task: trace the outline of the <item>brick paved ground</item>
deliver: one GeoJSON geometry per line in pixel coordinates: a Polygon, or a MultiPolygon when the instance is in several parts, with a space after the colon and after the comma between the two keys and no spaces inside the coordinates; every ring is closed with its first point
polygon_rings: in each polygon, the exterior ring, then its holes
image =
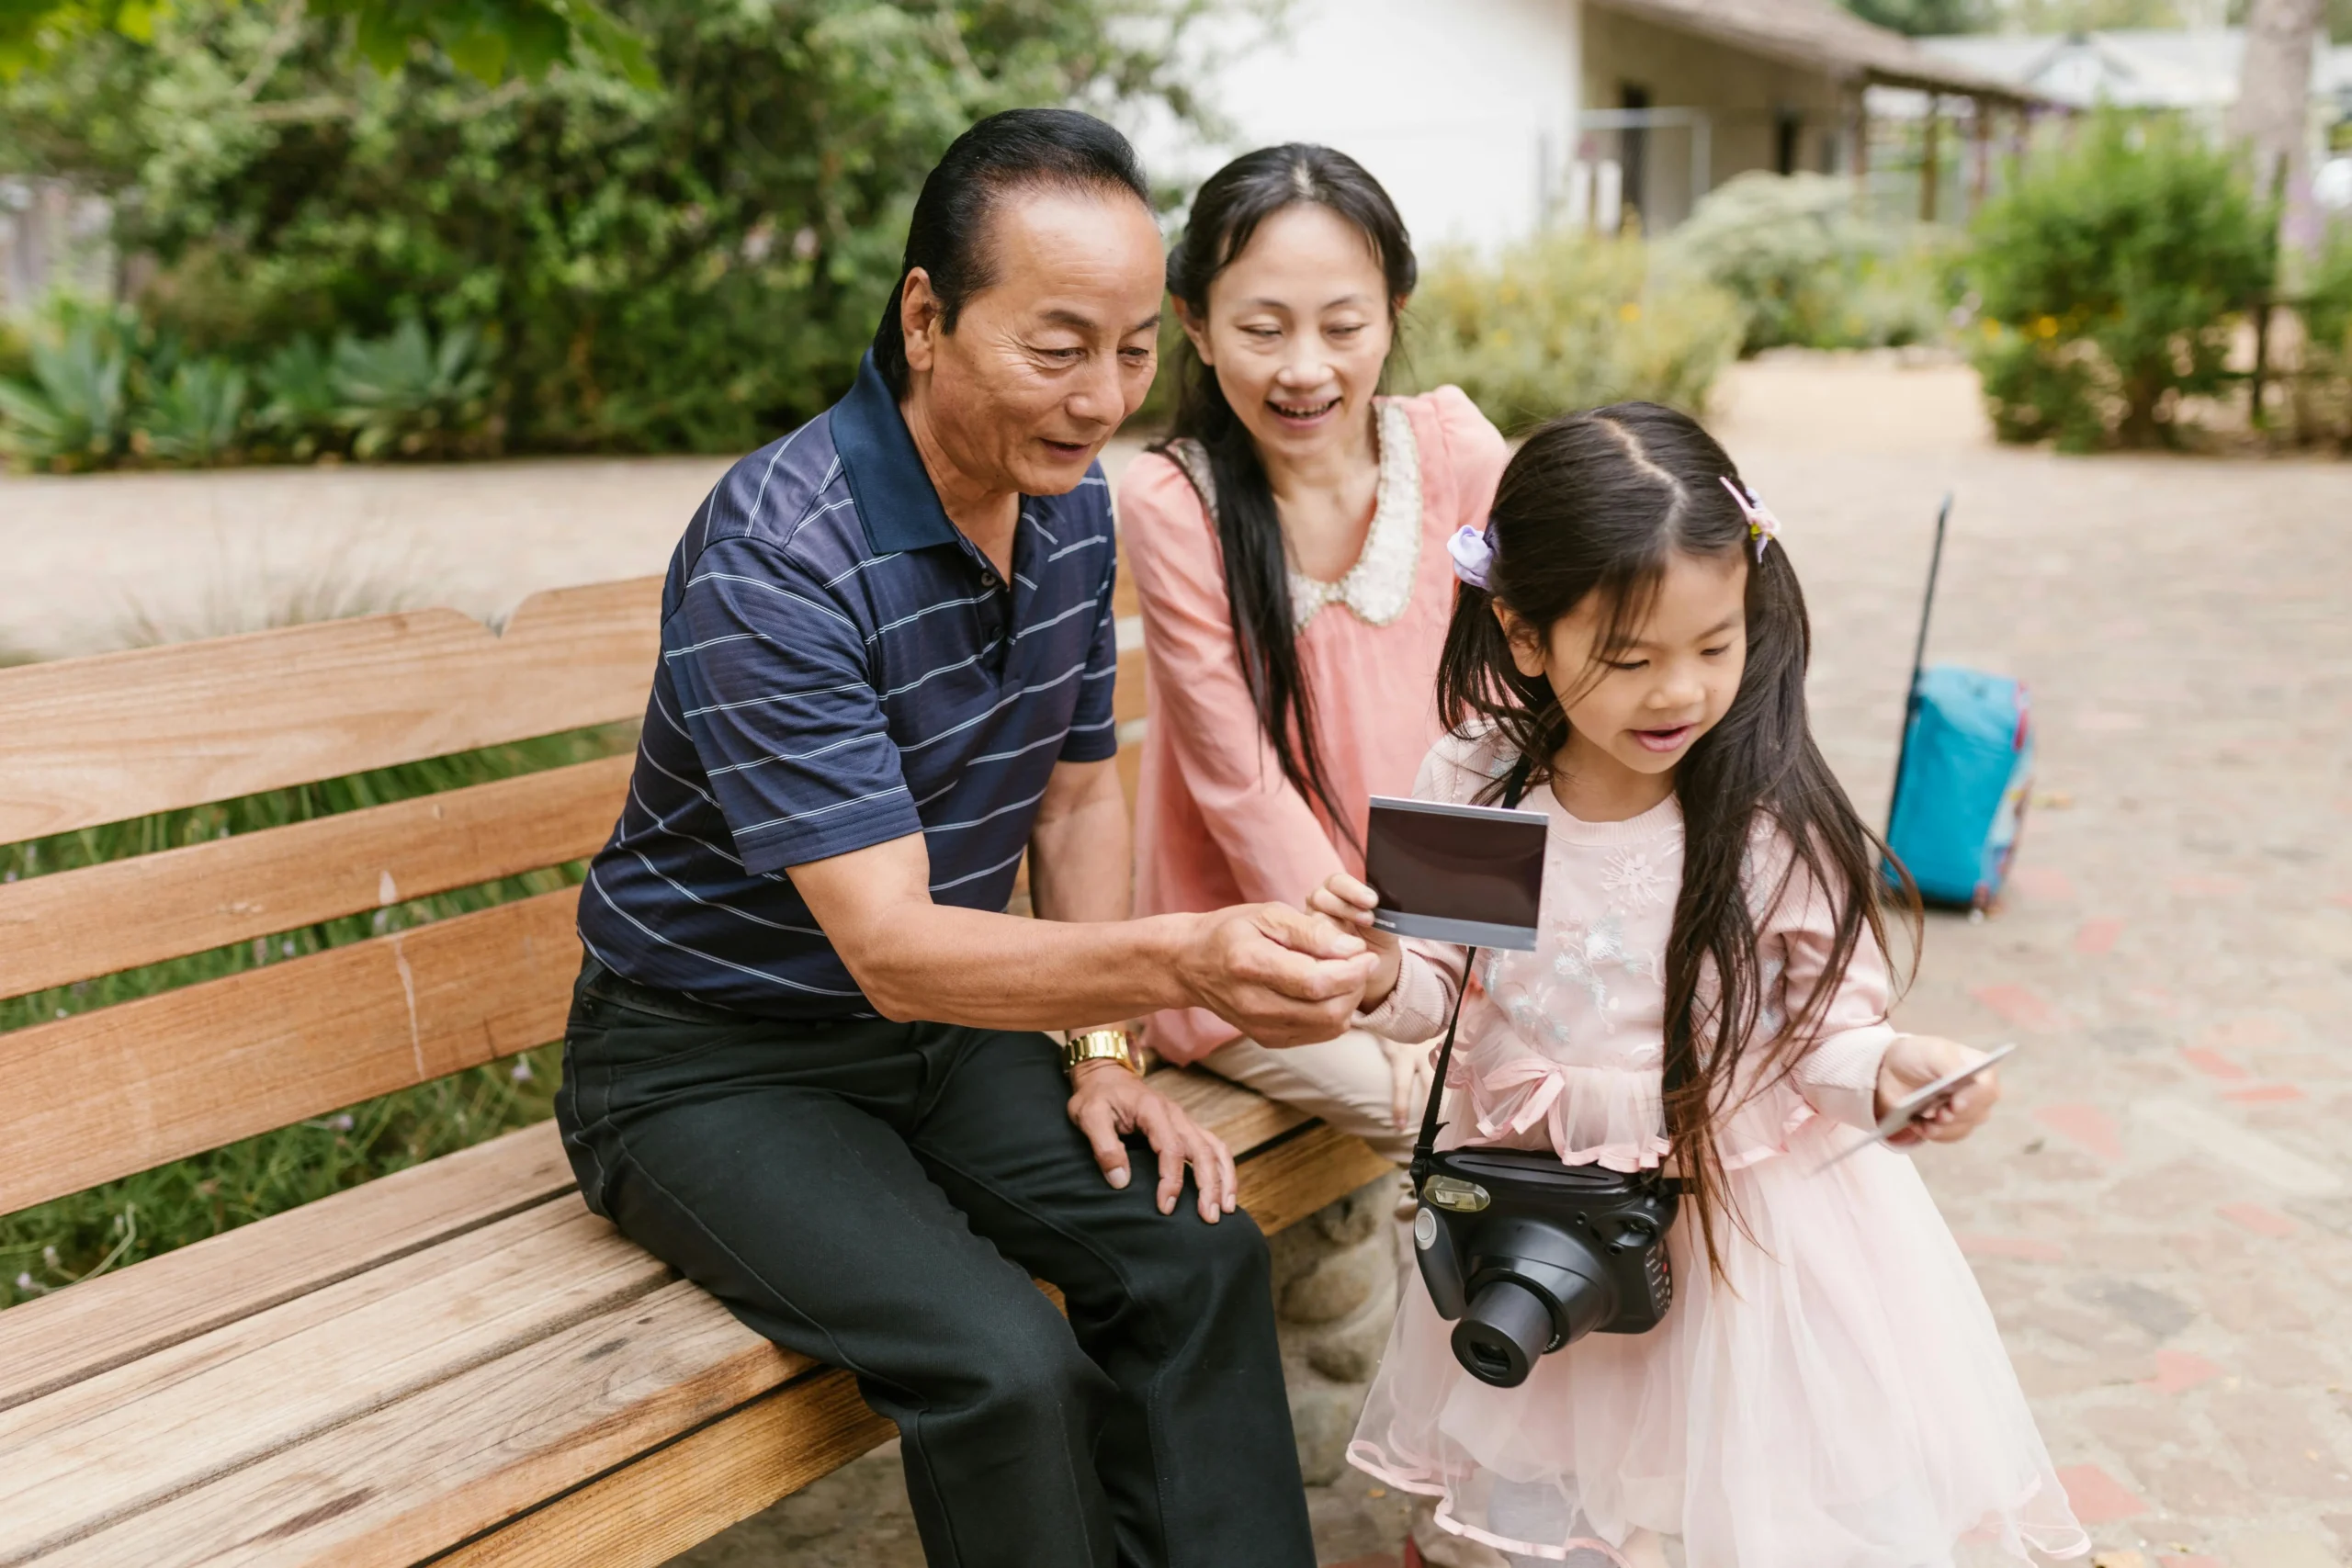
{"type": "MultiPolygon", "coordinates": [[[[1781,513],[1815,609],[1818,724],[1832,760],[1870,814],[1882,811],[1933,505],[1948,484],[1960,493],[1935,652],[2026,677],[2042,732],[2041,784],[2011,898],[1989,921],[1935,919],[1903,1022],[1981,1042],[2020,1041],[2002,1115],[1972,1144],[1920,1157],[1978,1269],[2051,1446],[2109,1568],[2341,1568],[2352,1556],[2352,466],[2145,458],[2066,459],[1988,446],[1962,373],[1794,362],[1741,367],[1720,424],[1750,479],[1781,513]]],[[[0,642],[73,643],[107,585],[79,575],[94,549],[168,599],[160,518],[196,500],[206,520],[179,537],[217,573],[264,534],[286,547],[337,527],[398,563],[403,528],[421,538],[413,558],[459,563],[464,603],[494,611],[522,587],[657,566],[709,471],[707,464],[447,469],[306,491],[302,474],[99,482],[121,491],[0,481],[0,546],[41,594],[0,616],[0,642]]],[[[890,1568],[920,1562],[888,1456],[877,1455],[683,1560],[712,1568],[890,1568]]],[[[1398,1539],[1397,1501],[1355,1481],[1315,1499],[1326,1562],[1378,1563],[1398,1539]]]]}

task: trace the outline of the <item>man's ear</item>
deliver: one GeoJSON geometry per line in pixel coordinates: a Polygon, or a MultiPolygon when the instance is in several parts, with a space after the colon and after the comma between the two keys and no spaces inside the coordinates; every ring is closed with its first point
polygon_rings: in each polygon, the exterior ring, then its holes
{"type": "Polygon", "coordinates": [[[1206,321],[1195,314],[1185,301],[1170,297],[1180,325],[1204,365],[1213,367],[1214,361],[1210,352],[1206,321]]]}
{"type": "Polygon", "coordinates": [[[923,267],[910,268],[903,282],[899,304],[900,323],[908,365],[911,372],[927,373],[933,367],[937,337],[944,311],[923,267]]]}
{"type": "Polygon", "coordinates": [[[1538,679],[1545,673],[1545,651],[1542,636],[1532,625],[1519,616],[1498,599],[1490,599],[1490,606],[1503,633],[1515,666],[1523,676],[1538,679]]]}

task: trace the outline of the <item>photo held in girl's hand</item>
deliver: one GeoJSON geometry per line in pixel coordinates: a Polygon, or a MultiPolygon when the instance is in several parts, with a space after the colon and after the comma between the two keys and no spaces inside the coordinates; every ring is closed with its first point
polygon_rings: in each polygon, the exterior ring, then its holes
{"type": "MultiPolygon", "coordinates": [[[[1682,1196],[1668,1240],[1674,1299],[1653,1328],[1585,1334],[1537,1359],[1516,1386],[1493,1386],[1457,1361],[1448,1324],[1419,1280],[1411,1281],[1349,1457],[1385,1483],[1437,1499],[1437,1524],[1517,1562],[1657,1568],[1677,1537],[1690,1568],[1943,1568],[1963,1540],[2018,1562],[2087,1552],[1975,1280],[1912,1163],[1886,1145],[1961,1139],[1984,1122],[1999,1093],[1993,1071],[1969,1077],[1880,1145],[1853,1151],[1894,1109],[1982,1059],[1980,1051],[1894,1029],[1880,852],[1811,738],[1804,688],[1810,629],[1780,525],[1708,434],[1681,413],[1637,402],[1554,421],[1510,459],[1486,528],[1464,528],[1450,551],[1460,586],[1438,682],[1445,734],[1424,760],[1413,794],[1429,801],[1539,809],[1550,819],[1537,948],[1476,955],[1448,1075],[1447,1124],[1438,1146],[1543,1151],[1569,1165],[1671,1176],[1682,1196]]],[[[1360,1022],[1394,1041],[1430,1040],[1455,1005],[1465,950],[1377,931],[1374,890],[1342,873],[1314,893],[1312,907],[1362,933],[1379,955],[1360,1022]]]]}

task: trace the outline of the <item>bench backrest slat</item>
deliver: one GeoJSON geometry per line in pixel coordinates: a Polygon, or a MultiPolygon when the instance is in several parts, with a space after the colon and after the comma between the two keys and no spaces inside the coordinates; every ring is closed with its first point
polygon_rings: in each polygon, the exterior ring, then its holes
{"type": "MultiPolygon", "coordinates": [[[[0,842],[9,842],[642,716],[659,647],[659,578],[541,592],[522,604],[500,636],[452,610],[391,614],[0,671],[0,842]]],[[[568,890],[0,1033],[0,1214],[559,1039],[579,953],[568,890]]],[[[622,807],[631,759],[618,757],[0,885],[0,998],[21,996],[584,857],[599,847],[622,807]]],[[[1142,653],[1132,645],[1121,659],[1114,705],[1123,723],[1143,716],[1142,653]]],[[[1136,744],[1118,760],[1132,795],[1136,744]]]]}
{"type": "Polygon", "coordinates": [[[582,763],[0,886],[0,997],[14,997],[593,855],[610,834],[634,760],[627,754],[582,763]]]}
{"type": "Polygon", "coordinates": [[[0,671],[0,842],[10,842],[445,754],[642,716],[658,645],[658,577],[537,593],[520,606],[501,636],[452,609],[382,615],[0,671]]]}
{"type": "Polygon", "coordinates": [[[558,1039],[580,953],[573,929],[578,890],[565,889],[0,1035],[0,1119],[10,1156],[0,1160],[0,1214],[558,1039]]]}

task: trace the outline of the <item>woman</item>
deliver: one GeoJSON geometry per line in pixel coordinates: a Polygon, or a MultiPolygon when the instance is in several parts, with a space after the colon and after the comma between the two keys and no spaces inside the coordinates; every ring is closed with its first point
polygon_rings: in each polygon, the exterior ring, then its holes
{"type": "MultiPolygon", "coordinates": [[[[1483,524],[1508,453],[1501,436],[1454,387],[1408,399],[1375,395],[1417,272],[1406,229],[1385,191],[1352,158],[1323,147],[1292,144],[1249,152],[1204,183],[1168,265],[1168,285],[1187,339],[1173,436],[1129,466],[1118,492],[1121,532],[1140,594],[1154,712],[1143,750],[1138,811],[1137,913],[1210,909],[1240,900],[1301,901],[1334,871],[1361,874],[1368,795],[1407,794],[1437,728],[1433,682],[1454,592],[1446,540],[1463,523],[1483,524]]],[[[1426,1081],[1426,1052],[1356,1032],[1319,1045],[1270,1051],[1195,1009],[1155,1016],[1148,1043],[1161,1057],[1202,1065],[1357,1134],[1401,1163],[1426,1081]]]]}

